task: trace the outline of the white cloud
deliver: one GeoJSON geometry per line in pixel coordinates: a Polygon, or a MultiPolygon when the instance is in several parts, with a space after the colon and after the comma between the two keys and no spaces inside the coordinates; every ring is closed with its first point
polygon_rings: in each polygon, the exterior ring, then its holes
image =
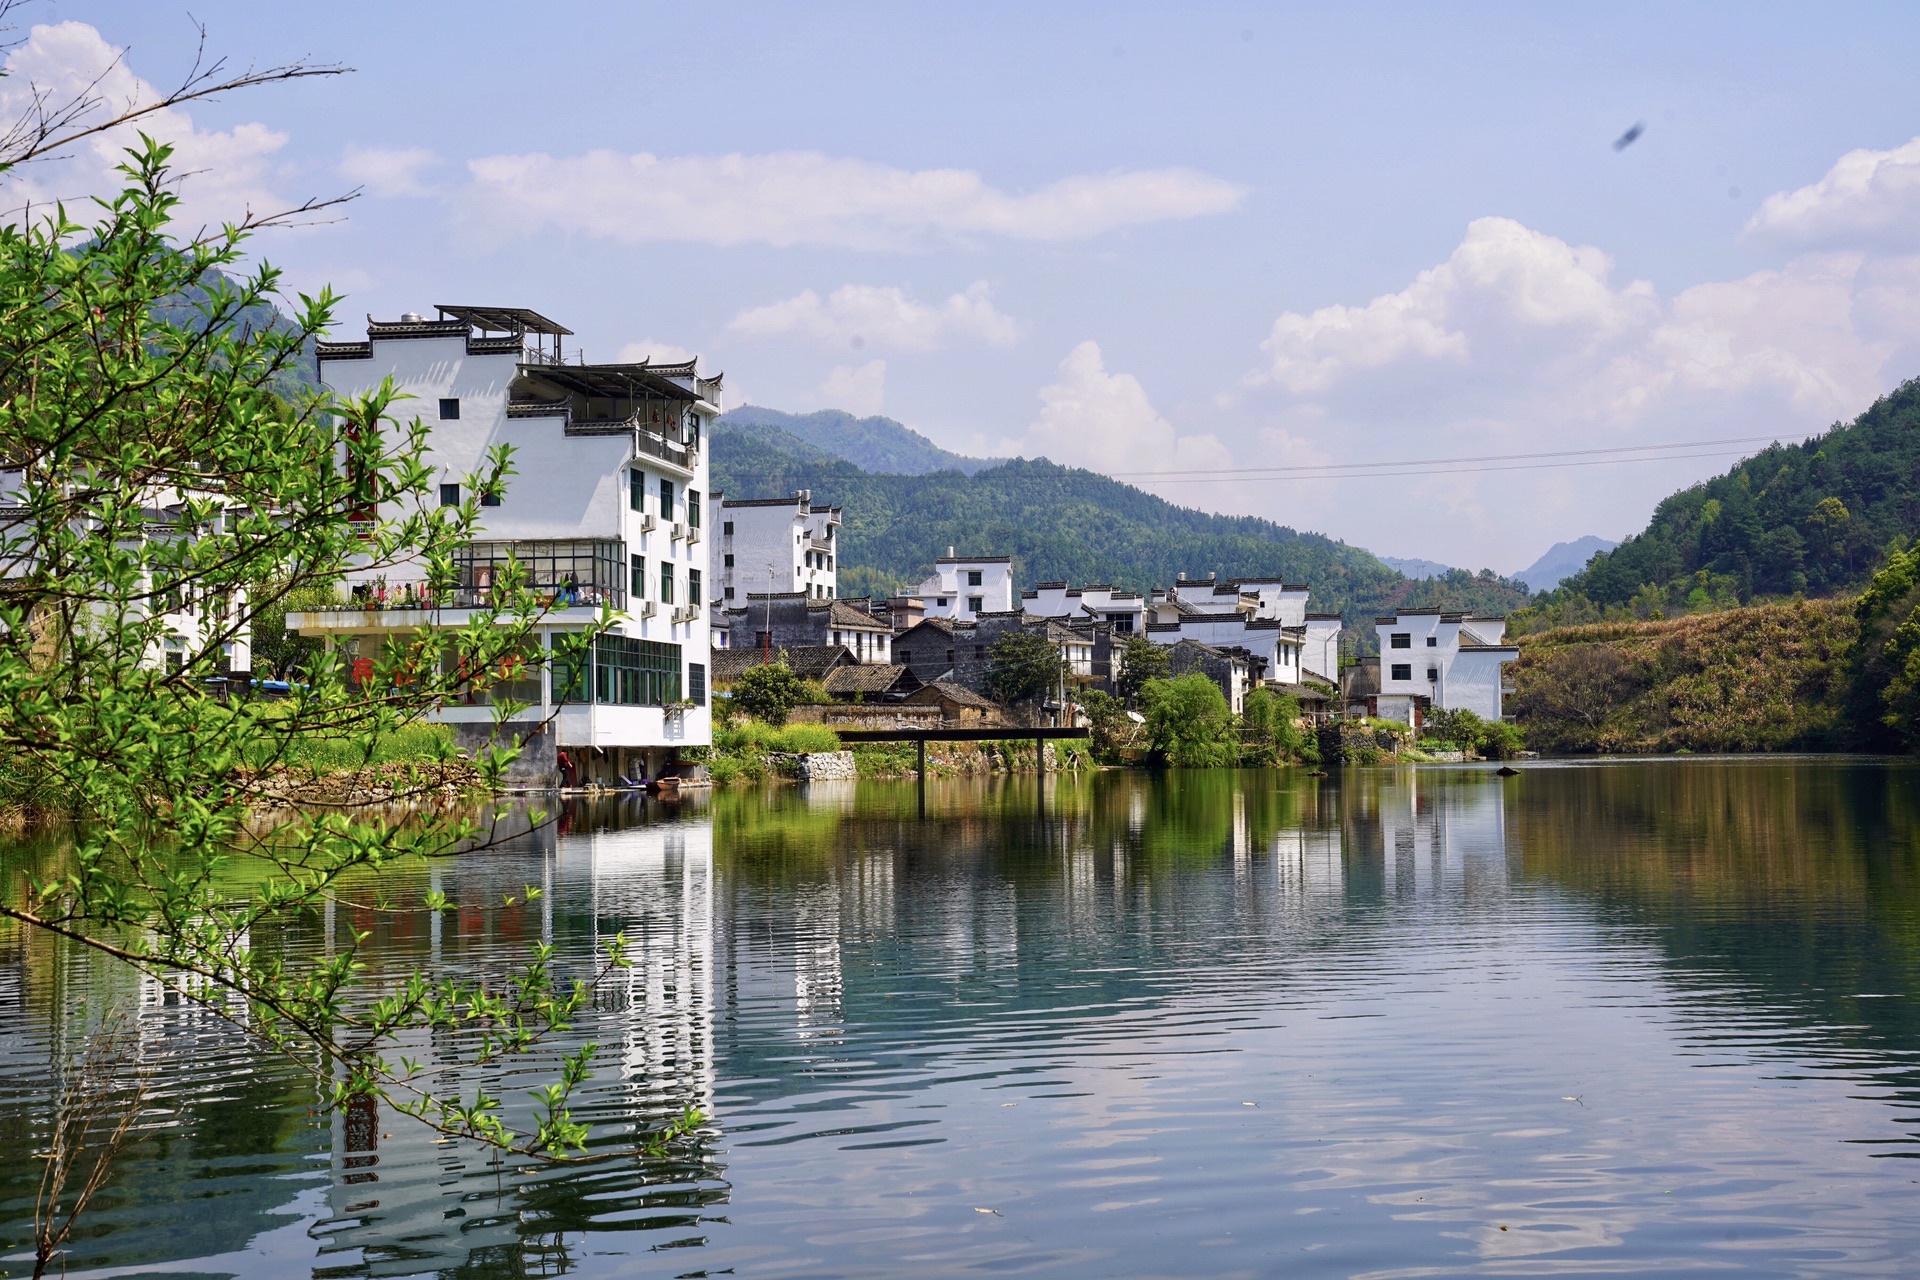
{"type": "MultiPolygon", "coordinates": [[[[259,214],[277,212],[294,202],[275,194],[269,184],[270,158],[287,142],[287,135],[256,122],[221,131],[197,130],[188,111],[174,107],[83,140],[56,158],[30,164],[4,175],[4,202],[8,208],[66,200],[70,207],[82,198],[117,191],[123,179],[113,171],[142,132],[176,147],[172,162],[182,200],[175,219],[186,228],[236,219],[249,211],[259,214]]],[[[102,100],[101,112],[157,100],[163,95],[119,60],[121,51],[107,43],[93,26],[71,21],[33,27],[26,41],[7,56],[5,77],[0,79],[0,120],[10,123],[26,113],[38,94],[56,106],[88,94],[102,100]]],[[[86,210],[70,209],[84,221],[86,210]]]]}
{"type": "Polygon", "coordinates": [[[825,407],[842,409],[857,416],[872,416],[883,412],[885,396],[885,361],[877,359],[858,366],[840,366],[833,369],[818,390],[818,396],[825,407]]]}
{"type": "Polygon", "coordinates": [[[421,181],[422,171],[440,162],[434,151],[423,148],[380,148],[348,145],[337,167],[342,177],[376,197],[404,197],[429,195],[433,190],[421,181]]]}
{"type": "Polygon", "coordinates": [[[638,363],[646,361],[656,364],[674,364],[697,359],[697,353],[685,347],[648,338],[622,345],[616,357],[616,363],[638,363]]]}
{"type": "Polygon", "coordinates": [[[1107,372],[1099,345],[1090,339],[1077,345],[1059,365],[1054,382],[1040,391],[1041,412],[1021,438],[1001,440],[992,452],[997,455],[1042,456],[1062,465],[1085,467],[1107,473],[1182,468],[1207,468],[1232,466],[1232,455],[1214,434],[1183,436],[1153,405],[1141,383],[1131,375],[1107,372]]]}
{"type": "Polygon", "coordinates": [[[1025,195],[991,187],[977,171],[952,169],[907,170],[869,161],[805,152],[668,157],[597,150],[576,156],[498,155],[472,159],[463,216],[472,229],[496,239],[551,228],[629,244],[672,240],[713,244],[827,245],[863,249],[902,248],[941,235],[985,234],[1032,241],[1088,238],[1119,227],[1222,213],[1237,207],[1246,192],[1235,184],[1190,169],[1178,168],[1069,176],[1025,195]]]}
{"type": "MultiPolygon", "coordinates": [[[[1645,281],[1614,282],[1608,256],[1500,217],[1475,220],[1448,259],[1416,274],[1403,289],[1366,302],[1283,314],[1275,322],[1240,395],[1215,402],[1223,415],[1326,446],[1340,460],[1370,462],[1753,436],[1798,439],[1857,413],[1920,365],[1920,255],[1881,255],[1868,235],[1856,246],[1798,253],[1775,267],[1662,295],[1645,281]]],[[[1288,481],[1278,489],[1325,513],[1342,537],[1430,539],[1428,558],[1514,566],[1538,550],[1530,545],[1507,550],[1515,528],[1538,527],[1542,541],[1596,531],[1616,536],[1638,526],[1660,495],[1731,463],[1738,448],[1707,459],[1517,472],[1453,472],[1413,466],[1410,474],[1337,481],[1288,481]],[[1339,527],[1353,509],[1366,512],[1365,527],[1339,527]]]]}
{"type": "Polygon", "coordinates": [[[1920,246],[1920,141],[1920,136],[1891,150],[1859,149],[1845,154],[1818,182],[1767,197],[1749,223],[1748,232],[1762,238],[1795,245],[1912,249],[1920,246]]]}
{"type": "Polygon", "coordinates": [[[809,289],[792,298],[742,312],[728,326],[735,332],[753,337],[802,336],[832,347],[860,349],[868,346],[910,352],[934,351],[959,338],[1005,347],[1019,338],[1019,323],[993,307],[986,282],[978,282],[937,306],[912,301],[900,288],[845,284],[824,299],[809,289]]]}

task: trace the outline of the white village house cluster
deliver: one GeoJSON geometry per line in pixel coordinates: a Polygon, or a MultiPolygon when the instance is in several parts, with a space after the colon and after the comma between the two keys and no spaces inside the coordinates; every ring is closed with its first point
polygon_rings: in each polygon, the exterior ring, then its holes
{"type": "MultiPolygon", "coordinates": [[[[527,705],[511,728],[525,749],[518,770],[526,780],[610,784],[671,774],[688,749],[712,743],[712,697],[753,665],[779,660],[859,708],[912,707],[946,725],[997,724],[1013,712],[986,697],[993,644],[1015,632],[1045,636],[1063,658],[1059,687],[1023,714],[1058,724],[1076,721],[1078,689],[1115,687],[1130,637],[1166,647],[1173,673],[1200,672],[1217,683],[1235,712],[1261,684],[1293,693],[1310,716],[1369,715],[1417,723],[1425,708],[1466,709],[1500,719],[1507,661],[1503,620],[1419,610],[1376,619],[1380,656],[1340,669],[1341,618],[1309,609],[1309,587],[1273,579],[1187,578],[1141,593],[1102,584],[1037,583],[1020,590],[1009,557],[944,555],[917,589],[886,600],[842,598],[838,589],[842,508],[817,504],[811,492],[730,497],[710,491],[707,440],[723,405],[722,378],[699,376],[694,362],[594,364],[563,359],[564,327],[527,308],[438,306],[435,316],[370,322],[364,341],[318,343],[319,378],[343,397],[368,392],[390,377],[428,419],[430,456],[444,503],[460,502],[459,486],[499,443],[513,445],[516,472],[502,500],[483,509],[483,536],[460,549],[454,594],[433,596],[388,574],[350,574],[336,603],[288,614],[288,628],[354,655],[393,633],[463,623],[511,558],[550,602],[537,631],[542,650],[612,608],[617,621],[596,639],[582,669],[540,661],[502,694],[527,705]]],[[[469,747],[494,733],[494,712],[485,694],[433,712],[469,747]]],[[[249,665],[242,645],[232,665],[249,665]]]]}

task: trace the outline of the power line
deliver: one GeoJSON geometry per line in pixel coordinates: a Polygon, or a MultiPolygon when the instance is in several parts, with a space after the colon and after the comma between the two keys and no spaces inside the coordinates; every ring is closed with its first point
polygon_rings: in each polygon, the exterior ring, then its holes
{"type": "Polygon", "coordinates": [[[1440,470],[1394,471],[1282,475],[1250,475],[1246,473],[1131,473],[1152,476],[1154,485],[1193,483],[1226,483],[1238,480],[1331,480],[1355,478],[1373,479],[1409,476],[1428,477],[1476,473],[1576,467],[1641,462],[1742,456],[1743,450],[1718,450],[1709,452],[1636,457],[1592,458],[1555,462],[1538,462],[1478,467],[1456,467],[1440,470]],[[1162,475],[1170,475],[1171,479],[1158,479],[1162,475]]]}
{"type": "MultiPolygon", "coordinates": [[[[1779,435],[1769,435],[1562,451],[1420,459],[1399,459],[1388,461],[1183,470],[1111,472],[1109,478],[1203,477],[1254,478],[1261,475],[1289,475],[1352,471],[1360,473],[1386,468],[1526,461],[1541,459],[1590,457],[1598,455],[1658,452],[1779,441],[1779,435]]],[[[1651,459],[1621,458],[1616,461],[1661,460],[1657,457],[1651,459]]]]}

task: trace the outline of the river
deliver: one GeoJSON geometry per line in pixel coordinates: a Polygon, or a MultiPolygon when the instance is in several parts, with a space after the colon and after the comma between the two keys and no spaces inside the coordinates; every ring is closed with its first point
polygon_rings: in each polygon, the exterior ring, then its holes
{"type": "MultiPolygon", "coordinates": [[[[338,910],[286,922],[274,946],[314,954],[365,928],[370,971],[497,974],[542,938],[572,973],[616,930],[635,941],[635,966],[601,989],[573,1036],[602,1046],[583,1112],[604,1149],[692,1104],[711,1120],[665,1158],[530,1171],[386,1113],[317,1113],[313,1085],[256,1053],[241,1032],[47,939],[0,936],[0,1274],[25,1275],[54,1048],[102,1008],[131,1008],[156,1091],[145,1137],[125,1154],[68,1258],[68,1276],[1133,1276],[1916,1275],[1920,1260],[1920,767],[1871,759],[1673,759],[1529,763],[1508,779],[1480,766],[1261,772],[1104,772],[1091,777],[890,784],[832,784],[566,806],[556,822],[482,853],[391,873],[398,897],[440,887],[461,909],[432,919],[338,910]],[[544,889],[533,905],[502,906],[527,883],[544,889]]],[[[9,887],[59,852],[25,841],[0,856],[9,887]]],[[[537,1062],[508,1083],[512,1098],[548,1078],[537,1062]]]]}

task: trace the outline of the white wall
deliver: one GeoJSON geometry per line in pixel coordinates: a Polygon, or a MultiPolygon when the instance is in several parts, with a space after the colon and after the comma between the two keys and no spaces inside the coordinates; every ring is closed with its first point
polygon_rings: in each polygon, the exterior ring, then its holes
{"type": "Polygon", "coordinates": [[[1011,612],[1015,607],[1011,565],[1007,561],[944,559],[936,562],[934,575],[926,580],[914,594],[926,599],[925,616],[973,620],[982,612],[1011,612]],[[970,585],[969,573],[979,573],[981,580],[979,586],[970,585]],[[978,597],[981,602],[978,609],[971,607],[968,600],[978,597]]]}
{"type": "Polygon", "coordinates": [[[1517,656],[1511,649],[1462,651],[1461,644],[1487,643],[1489,634],[1495,643],[1505,626],[1502,620],[1471,619],[1464,630],[1461,620],[1447,620],[1437,613],[1402,614],[1391,622],[1376,623],[1381,659],[1381,695],[1428,696],[1436,707],[1451,710],[1468,709],[1487,719],[1502,719],[1500,666],[1517,656]],[[1392,643],[1394,635],[1407,635],[1410,647],[1396,650],[1392,643]],[[1396,664],[1410,668],[1406,678],[1394,678],[1396,664]]]}

